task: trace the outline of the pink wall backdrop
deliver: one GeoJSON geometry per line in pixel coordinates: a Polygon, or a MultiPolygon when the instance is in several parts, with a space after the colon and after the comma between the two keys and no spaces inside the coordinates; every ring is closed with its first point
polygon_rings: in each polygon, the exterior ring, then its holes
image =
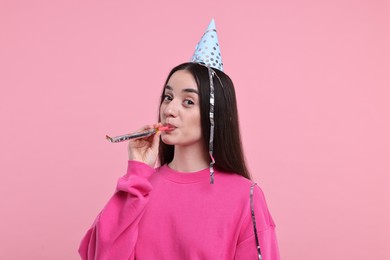
{"type": "Polygon", "coordinates": [[[237,91],[243,140],[248,162],[255,179],[264,188],[270,209],[276,222],[282,258],[287,260],[372,259],[390,259],[390,92],[390,7],[388,1],[348,0],[313,1],[308,0],[282,1],[111,1],[41,1],[1,0],[0,5],[0,128],[2,140],[0,147],[0,259],[79,259],[77,251],[81,238],[114,190],[116,181],[126,170],[126,144],[110,144],[104,139],[105,134],[122,134],[156,121],[160,90],[170,68],[189,59],[199,38],[213,16],[216,20],[226,72],[233,78],[237,91]]]}

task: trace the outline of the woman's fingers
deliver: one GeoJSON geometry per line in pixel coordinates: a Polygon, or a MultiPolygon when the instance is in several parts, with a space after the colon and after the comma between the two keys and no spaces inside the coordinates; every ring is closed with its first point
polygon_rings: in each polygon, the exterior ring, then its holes
{"type": "MultiPolygon", "coordinates": [[[[130,140],[128,146],[128,156],[129,160],[135,160],[143,162],[153,167],[156,161],[158,156],[159,139],[161,134],[158,130],[156,133],[152,135],[147,137],[134,140],[130,140]]],[[[157,123],[152,125],[147,125],[143,127],[138,130],[139,132],[146,131],[152,129],[157,129],[163,125],[161,123],[157,123]]]]}
{"type": "Polygon", "coordinates": [[[152,144],[151,149],[157,153],[158,153],[159,143],[160,138],[161,134],[160,130],[159,132],[158,130],[154,136],[153,135],[153,140],[152,144]]]}

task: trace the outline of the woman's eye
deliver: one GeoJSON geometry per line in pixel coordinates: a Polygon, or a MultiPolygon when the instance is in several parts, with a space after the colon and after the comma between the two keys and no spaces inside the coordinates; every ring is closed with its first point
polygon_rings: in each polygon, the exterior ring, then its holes
{"type": "Polygon", "coordinates": [[[195,103],[191,100],[187,99],[185,101],[184,99],[184,104],[187,106],[193,105],[195,103]]]}
{"type": "Polygon", "coordinates": [[[163,97],[163,101],[171,101],[172,100],[172,96],[165,94],[163,97]]]}

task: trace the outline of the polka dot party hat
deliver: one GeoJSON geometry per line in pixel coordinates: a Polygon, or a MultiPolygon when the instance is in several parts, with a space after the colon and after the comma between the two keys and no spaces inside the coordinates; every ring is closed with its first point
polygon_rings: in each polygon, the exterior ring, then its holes
{"type": "Polygon", "coordinates": [[[207,66],[223,71],[223,66],[217,34],[215,23],[213,18],[208,26],[208,27],[200,40],[197,45],[194,53],[190,61],[193,62],[205,64],[207,66]]]}

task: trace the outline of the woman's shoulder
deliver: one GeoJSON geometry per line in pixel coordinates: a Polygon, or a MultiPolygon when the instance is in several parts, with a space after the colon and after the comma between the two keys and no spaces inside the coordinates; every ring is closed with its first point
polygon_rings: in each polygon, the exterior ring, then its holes
{"type": "Polygon", "coordinates": [[[250,190],[254,182],[251,180],[244,177],[237,173],[218,171],[216,171],[214,181],[216,185],[230,192],[230,193],[234,193],[236,196],[238,195],[244,198],[249,198],[250,190]]]}
{"type": "Polygon", "coordinates": [[[216,173],[215,182],[219,181],[218,180],[218,179],[222,182],[227,185],[232,185],[236,187],[236,188],[240,188],[247,189],[252,185],[253,181],[247,178],[246,178],[239,174],[234,172],[228,172],[217,170],[216,173]]]}
{"type": "Polygon", "coordinates": [[[218,171],[215,177],[215,184],[219,184],[231,192],[241,197],[248,202],[251,195],[258,201],[261,201],[261,204],[265,204],[265,196],[263,191],[260,185],[252,180],[244,177],[237,173],[218,171]]]}

